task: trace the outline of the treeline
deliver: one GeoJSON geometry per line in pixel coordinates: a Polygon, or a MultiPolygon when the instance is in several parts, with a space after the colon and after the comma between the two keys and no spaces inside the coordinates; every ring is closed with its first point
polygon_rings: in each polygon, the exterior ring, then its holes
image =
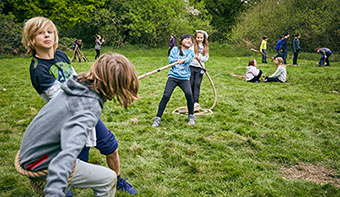
{"type": "Polygon", "coordinates": [[[205,29],[209,34],[209,41],[220,42],[227,42],[231,41],[249,47],[258,47],[264,34],[270,37],[267,45],[274,45],[280,35],[287,31],[293,35],[298,32],[302,34],[301,42],[304,51],[310,51],[316,47],[321,46],[329,47],[335,51],[340,51],[336,43],[340,43],[340,27],[339,22],[340,16],[339,0],[325,0],[321,2],[314,0],[85,0],[81,1],[75,0],[1,0],[0,5],[0,54],[18,54],[24,52],[21,43],[21,30],[25,21],[34,16],[44,16],[50,18],[58,27],[61,47],[71,47],[75,39],[82,39],[85,47],[89,48],[94,46],[95,35],[100,33],[105,39],[105,46],[142,45],[153,47],[158,46],[166,46],[169,40],[169,36],[172,32],[178,37],[184,33],[192,33],[197,29],[205,29]]]}
{"type": "Polygon", "coordinates": [[[259,47],[261,41],[263,36],[269,36],[268,45],[272,49],[278,40],[280,35],[282,35],[286,32],[290,32],[291,36],[290,42],[297,32],[303,36],[300,38],[302,51],[312,52],[316,47],[327,47],[334,51],[340,52],[340,0],[325,0],[321,1],[317,0],[263,0],[258,2],[240,16],[237,24],[233,29],[231,39],[239,43],[247,45],[249,47],[259,47]]]}
{"type": "Polygon", "coordinates": [[[20,41],[20,29],[26,20],[35,16],[44,16],[49,18],[57,25],[61,39],[61,45],[75,39],[82,39],[86,47],[93,47],[96,34],[101,34],[105,39],[105,44],[111,46],[120,46],[130,44],[134,44],[151,46],[167,45],[169,40],[170,34],[173,33],[178,37],[184,33],[193,33],[195,29],[204,29],[211,35],[212,41],[217,40],[221,41],[226,40],[239,12],[242,12],[249,5],[239,0],[207,0],[203,1],[199,0],[107,0],[103,1],[89,0],[78,1],[72,0],[5,0],[0,2],[0,25],[7,28],[1,29],[0,48],[0,53],[12,52],[15,53],[21,50],[20,41]],[[15,41],[8,41],[14,37],[15,41]]]}

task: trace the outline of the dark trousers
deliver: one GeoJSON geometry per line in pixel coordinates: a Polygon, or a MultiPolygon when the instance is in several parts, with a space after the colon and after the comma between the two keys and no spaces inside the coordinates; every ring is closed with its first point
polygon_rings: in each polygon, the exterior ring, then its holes
{"type": "Polygon", "coordinates": [[[259,82],[262,75],[262,70],[260,70],[259,74],[252,79],[246,82],[259,82]]]}
{"type": "Polygon", "coordinates": [[[166,83],[165,88],[162,99],[161,100],[159,104],[157,115],[157,117],[162,117],[162,115],[165,109],[167,104],[170,99],[173,92],[176,87],[179,86],[183,91],[185,95],[187,101],[188,113],[192,115],[193,115],[194,111],[194,106],[191,88],[190,85],[190,81],[188,80],[181,80],[170,77],[169,77],[166,83]]]}
{"type": "Polygon", "coordinates": [[[294,65],[298,64],[297,63],[297,60],[299,51],[298,49],[295,53],[294,51],[293,64],[294,65]]]}
{"type": "Polygon", "coordinates": [[[202,68],[195,67],[191,66],[190,68],[191,72],[190,83],[193,97],[194,103],[199,103],[200,89],[201,84],[204,72],[202,68]]]}
{"type": "Polygon", "coordinates": [[[287,61],[287,49],[284,49],[283,52],[283,56],[284,64],[287,64],[286,59],[287,61]]]}
{"type": "Polygon", "coordinates": [[[262,49],[263,54],[262,54],[262,63],[267,63],[266,56],[267,55],[267,50],[266,49],[262,49]],[[264,55],[263,55],[264,54],[264,55]]]}
{"type": "Polygon", "coordinates": [[[100,56],[100,49],[95,49],[96,53],[95,60],[100,56]]]}
{"type": "Polygon", "coordinates": [[[282,82],[276,77],[266,77],[266,82],[282,82]]]}
{"type": "Polygon", "coordinates": [[[283,51],[284,50],[281,49],[277,50],[277,52],[278,54],[273,58],[276,59],[278,57],[282,57],[283,59],[283,51]]]}
{"type": "Polygon", "coordinates": [[[168,56],[169,56],[171,51],[173,48],[174,47],[169,47],[168,52],[168,56]]]}
{"type": "Polygon", "coordinates": [[[330,66],[329,59],[329,58],[332,54],[332,52],[329,52],[326,54],[327,58],[325,58],[324,54],[320,59],[319,63],[319,67],[323,66],[324,65],[324,61],[326,61],[326,66],[330,66]]]}

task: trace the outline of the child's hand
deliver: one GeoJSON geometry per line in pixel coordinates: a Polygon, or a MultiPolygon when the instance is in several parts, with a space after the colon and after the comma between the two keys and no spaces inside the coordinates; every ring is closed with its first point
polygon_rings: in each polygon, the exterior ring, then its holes
{"type": "Polygon", "coordinates": [[[201,58],[198,56],[196,55],[193,57],[199,61],[201,61],[201,58]]]}
{"type": "Polygon", "coordinates": [[[186,60],[180,59],[175,60],[180,64],[183,64],[185,61],[186,60]]]}

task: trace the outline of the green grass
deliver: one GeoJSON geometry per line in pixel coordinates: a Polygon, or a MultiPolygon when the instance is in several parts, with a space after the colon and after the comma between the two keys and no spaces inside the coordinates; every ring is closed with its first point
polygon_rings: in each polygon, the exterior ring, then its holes
{"type": "MultiPolygon", "coordinates": [[[[262,58],[254,52],[249,54],[254,56],[241,57],[247,51],[233,52],[236,57],[229,57],[212,46],[210,60],[205,64],[214,82],[217,92],[217,103],[213,114],[196,117],[197,126],[188,126],[186,116],[172,115],[172,111],[178,107],[185,106],[185,97],[180,89],[176,88],[163,115],[161,126],[157,128],[151,128],[167,77],[167,70],[140,80],[140,99],[126,110],[111,102],[107,102],[101,118],[109,129],[113,131],[119,140],[119,148],[122,177],[129,177],[129,181],[138,191],[140,196],[340,196],[340,188],[330,184],[322,185],[304,180],[292,180],[283,177],[279,169],[301,162],[332,168],[336,171],[335,178],[340,178],[340,94],[331,91],[340,91],[340,62],[333,62],[339,58],[335,54],[332,58],[331,67],[316,68],[319,56],[315,54],[302,54],[307,59],[298,59],[299,66],[287,66],[289,85],[278,83],[247,83],[243,80],[231,76],[230,73],[244,74],[249,59],[256,58],[259,63],[262,58]],[[138,118],[138,124],[133,124],[132,118],[138,118]]],[[[30,84],[29,68],[30,58],[24,57],[1,58],[0,87],[0,196],[36,196],[32,191],[27,178],[16,173],[13,162],[25,129],[44,103],[30,84]]],[[[147,49],[130,47],[113,49],[104,46],[102,52],[114,51],[126,55],[134,65],[139,75],[143,74],[168,64],[166,49],[147,49]]],[[[202,107],[209,108],[213,101],[213,90],[205,77],[202,84],[200,102],[202,107]]],[[[91,149],[90,162],[106,166],[105,158],[96,149],[91,149]]],[[[87,71],[93,62],[87,63],[74,62],[73,65],[78,72],[87,71]]],[[[275,67],[273,63],[257,65],[267,75],[274,72],[275,67]]],[[[73,189],[75,196],[92,196],[92,191],[88,189],[73,189]]],[[[84,53],[92,62],[95,54],[94,50],[85,50],[84,53]]],[[[129,196],[122,192],[117,191],[117,196],[129,196]]],[[[68,52],[69,58],[73,54],[68,52]]]]}

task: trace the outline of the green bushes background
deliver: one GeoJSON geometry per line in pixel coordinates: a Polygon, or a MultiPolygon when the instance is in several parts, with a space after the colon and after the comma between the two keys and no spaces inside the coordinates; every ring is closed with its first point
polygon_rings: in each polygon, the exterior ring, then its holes
{"type": "Polygon", "coordinates": [[[310,52],[317,47],[328,47],[335,51],[340,51],[340,46],[336,43],[340,43],[340,7],[335,5],[340,5],[340,0],[325,0],[321,2],[314,0],[250,0],[246,1],[234,0],[204,0],[107,0],[103,1],[95,0],[76,1],[68,0],[51,0],[47,1],[35,0],[5,0],[0,2],[0,54],[22,54],[24,50],[21,44],[21,32],[25,21],[35,16],[44,16],[49,18],[57,25],[60,37],[73,42],[67,43],[61,43],[64,48],[71,47],[75,39],[82,39],[85,48],[93,48],[95,35],[100,33],[105,39],[105,46],[143,45],[148,47],[167,46],[170,34],[174,33],[178,39],[182,33],[192,33],[197,29],[204,29],[210,34],[209,41],[222,43],[235,43],[240,47],[258,47],[264,34],[269,37],[268,47],[272,49],[281,34],[287,31],[293,36],[297,33],[302,33],[301,42],[303,51],[310,52]]]}

